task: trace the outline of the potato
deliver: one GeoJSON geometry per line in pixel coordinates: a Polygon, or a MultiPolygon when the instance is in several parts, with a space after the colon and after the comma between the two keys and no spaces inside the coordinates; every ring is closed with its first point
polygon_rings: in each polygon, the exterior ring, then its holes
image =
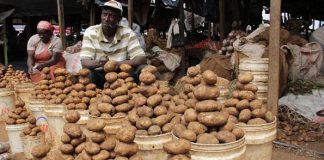
{"type": "Polygon", "coordinates": [[[239,111],[234,107],[227,107],[229,108],[225,108],[224,110],[229,113],[229,114],[235,116],[236,118],[239,114],[239,111]]]}
{"type": "Polygon", "coordinates": [[[162,128],[162,132],[164,133],[168,133],[171,132],[173,128],[175,125],[175,123],[169,123],[165,124],[162,128]]]}
{"type": "Polygon", "coordinates": [[[217,133],[217,139],[222,143],[228,143],[236,141],[236,137],[232,132],[228,131],[221,131],[217,133]]]}
{"type": "Polygon", "coordinates": [[[116,96],[127,95],[128,93],[128,88],[123,86],[124,87],[119,87],[116,89],[112,91],[110,96],[113,98],[118,97],[116,96]]]}
{"type": "Polygon", "coordinates": [[[256,109],[261,109],[263,104],[263,101],[258,99],[254,100],[250,102],[250,107],[252,111],[256,109]]]}
{"type": "Polygon", "coordinates": [[[246,123],[251,125],[258,124],[266,124],[267,123],[264,119],[258,118],[253,118],[255,119],[251,119],[246,123]]]}
{"type": "Polygon", "coordinates": [[[156,86],[152,86],[147,85],[143,86],[140,86],[139,89],[139,94],[140,92],[143,96],[148,97],[149,97],[157,93],[158,89],[156,86]]]}
{"type": "Polygon", "coordinates": [[[41,143],[43,144],[39,144],[32,148],[31,152],[32,156],[36,158],[40,158],[45,157],[48,152],[50,151],[50,147],[46,144],[41,143]]]}
{"type": "Polygon", "coordinates": [[[249,101],[245,99],[244,99],[240,101],[236,104],[236,108],[240,111],[246,109],[248,109],[250,106],[249,101]]]}
{"type": "Polygon", "coordinates": [[[236,116],[230,115],[228,119],[228,122],[233,122],[234,124],[238,123],[238,120],[236,116]]]}
{"type": "Polygon", "coordinates": [[[257,92],[258,89],[257,86],[251,83],[244,85],[243,88],[244,90],[251,91],[254,93],[257,92]]]}
{"type": "Polygon", "coordinates": [[[87,105],[84,103],[78,103],[77,105],[76,103],[75,109],[82,110],[86,110],[87,109],[87,105]]]}
{"type": "Polygon", "coordinates": [[[203,134],[199,134],[197,137],[197,143],[204,144],[219,144],[219,140],[214,135],[206,133],[201,133],[203,134]]]}
{"type": "Polygon", "coordinates": [[[265,119],[267,123],[271,123],[271,122],[275,121],[275,116],[271,113],[273,112],[267,111],[265,115],[265,119]]]}
{"type": "Polygon", "coordinates": [[[96,89],[96,85],[92,83],[88,84],[85,86],[86,91],[87,90],[95,90],[96,89]]]}
{"type": "Polygon", "coordinates": [[[234,128],[232,131],[233,135],[234,134],[236,138],[236,140],[238,140],[244,137],[244,131],[240,128],[234,128]]]}
{"type": "Polygon", "coordinates": [[[241,111],[239,115],[239,121],[241,122],[245,122],[245,123],[249,121],[251,119],[252,115],[250,110],[249,109],[245,109],[241,111]]]}
{"type": "Polygon", "coordinates": [[[128,143],[128,144],[121,142],[117,142],[114,151],[118,155],[124,156],[128,157],[133,155],[136,154],[139,149],[138,145],[135,143],[128,143]]]}
{"type": "Polygon", "coordinates": [[[180,133],[179,138],[182,138],[187,140],[191,142],[195,142],[197,138],[196,133],[194,131],[187,129],[188,130],[184,130],[180,133]]]}
{"type": "Polygon", "coordinates": [[[191,148],[191,144],[188,140],[182,139],[177,139],[172,141],[171,141],[164,144],[163,147],[164,151],[168,152],[167,153],[176,155],[177,154],[185,154],[189,152],[191,148]]]}
{"type": "Polygon", "coordinates": [[[155,116],[159,116],[162,115],[167,114],[168,109],[164,106],[158,105],[160,106],[155,107],[153,112],[155,116]]]}
{"type": "Polygon", "coordinates": [[[140,107],[146,104],[147,98],[140,94],[139,94],[135,96],[133,96],[134,102],[135,107],[140,107]]]}
{"type": "Polygon", "coordinates": [[[98,111],[101,113],[105,113],[109,114],[112,113],[112,112],[114,108],[115,107],[108,103],[99,103],[97,107],[98,111]]]}
{"type": "Polygon", "coordinates": [[[143,117],[143,116],[148,117],[152,117],[153,115],[153,109],[149,107],[145,106],[137,108],[137,112],[136,112],[138,116],[143,117]]]}
{"type": "Polygon", "coordinates": [[[224,103],[225,106],[228,107],[235,107],[239,101],[238,99],[234,98],[229,98],[231,99],[227,99],[224,103]]]}
{"type": "Polygon", "coordinates": [[[189,156],[181,154],[177,154],[179,155],[169,155],[167,160],[191,160],[190,155],[189,156]]]}
{"type": "Polygon", "coordinates": [[[113,98],[112,103],[114,105],[119,105],[125,103],[127,103],[130,97],[127,95],[124,95],[120,96],[113,98]]]}
{"type": "Polygon", "coordinates": [[[76,123],[78,120],[79,122],[80,116],[79,112],[70,110],[71,111],[66,111],[64,115],[64,119],[69,123],[76,123]]]}
{"type": "Polygon", "coordinates": [[[84,148],[87,153],[93,155],[98,154],[100,151],[100,146],[98,144],[91,142],[87,142],[86,141],[85,146],[84,148]]]}
{"type": "Polygon", "coordinates": [[[189,123],[190,122],[196,121],[197,119],[198,114],[197,114],[196,110],[189,108],[191,109],[187,109],[184,114],[184,117],[185,121],[189,123]]]}
{"type": "Polygon", "coordinates": [[[133,109],[132,110],[128,112],[128,119],[130,123],[135,124],[136,124],[136,121],[138,121],[139,117],[137,114],[137,112],[135,108],[133,109]]]}
{"type": "Polygon", "coordinates": [[[155,75],[149,72],[142,72],[139,76],[139,80],[144,83],[144,84],[149,85],[155,82],[156,80],[156,79],[155,75]]]}
{"type": "Polygon", "coordinates": [[[80,144],[76,147],[74,151],[75,151],[76,154],[80,154],[84,149],[85,145],[85,143],[82,143],[80,144]]]}
{"type": "Polygon", "coordinates": [[[118,117],[116,118],[121,117],[126,117],[127,115],[128,114],[121,112],[116,113],[113,117],[118,117]]]}
{"type": "Polygon", "coordinates": [[[230,131],[230,132],[234,129],[235,125],[233,122],[227,122],[225,125],[220,128],[220,131],[230,131]]]}
{"type": "Polygon", "coordinates": [[[109,62],[108,60],[104,66],[104,71],[107,72],[114,72],[117,68],[117,62],[112,60],[109,60],[109,62]]]}
{"type": "Polygon", "coordinates": [[[220,102],[213,100],[203,100],[205,101],[201,101],[197,103],[196,102],[196,106],[195,108],[197,112],[208,112],[219,111],[221,110],[223,106],[220,102]]]}
{"type": "Polygon", "coordinates": [[[90,132],[89,137],[91,140],[91,141],[96,143],[99,144],[105,140],[105,136],[106,137],[104,132],[90,132]]]}
{"type": "Polygon", "coordinates": [[[177,106],[173,104],[169,106],[169,110],[173,112],[178,114],[182,114],[187,110],[187,106],[186,106],[182,104],[177,106]]]}
{"type": "Polygon", "coordinates": [[[127,77],[125,80],[126,84],[128,82],[134,82],[135,81],[133,77],[127,77]]]}
{"type": "Polygon", "coordinates": [[[162,99],[164,101],[170,101],[172,97],[171,95],[167,94],[165,94],[162,99]]]}
{"type": "Polygon", "coordinates": [[[90,98],[96,97],[97,93],[96,95],[96,91],[89,90],[85,92],[85,96],[89,97],[90,98]]]}
{"type": "Polygon", "coordinates": [[[200,68],[199,67],[191,66],[193,67],[189,67],[187,70],[187,75],[191,77],[193,77],[199,74],[200,72],[200,68]]]}
{"type": "Polygon", "coordinates": [[[88,121],[86,126],[88,130],[95,132],[102,131],[105,126],[105,123],[103,121],[99,120],[95,119],[97,120],[94,120],[88,121]]]}
{"type": "Polygon", "coordinates": [[[115,107],[115,110],[118,112],[126,112],[130,111],[133,107],[134,106],[128,103],[124,103],[122,104],[121,104],[115,107]]]}
{"type": "Polygon", "coordinates": [[[97,160],[107,160],[109,158],[110,154],[109,152],[105,150],[101,150],[99,153],[91,157],[94,159],[97,160]]]}
{"type": "Polygon", "coordinates": [[[63,128],[63,130],[69,137],[73,138],[77,138],[81,136],[82,134],[82,132],[79,126],[79,125],[72,123],[66,123],[63,128]]]}
{"type": "Polygon", "coordinates": [[[76,105],[73,103],[71,103],[67,105],[67,109],[70,110],[71,110],[75,109],[76,105]]]}
{"type": "Polygon", "coordinates": [[[105,77],[105,78],[108,83],[112,83],[116,81],[118,78],[118,74],[115,72],[110,72],[106,74],[105,77]]]}
{"type": "Polygon", "coordinates": [[[124,85],[124,83],[122,79],[117,79],[115,82],[111,83],[109,87],[114,90],[114,89],[118,89],[116,88],[120,87],[124,85]]]}
{"type": "Polygon", "coordinates": [[[86,140],[86,136],[83,134],[82,133],[81,137],[77,138],[73,138],[70,143],[71,145],[75,147],[82,143],[83,142],[87,141],[86,140]]]}
{"type": "Polygon", "coordinates": [[[148,134],[149,133],[145,130],[137,130],[136,133],[136,135],[147,136],[148,134]]]}
{"type": "Polygon", "coordinates": [[[194,86],[195,86],[201,83],[201,77],[197,76],[193,77],[185,77],[184,80],[186,83],[191,84],[194,86]]]}
{"type": "Polygon", "coordinates": [[[228,116],[223,113],[219,112],[203,112],[198,114],[198,121],[208,127],[218,126],[222,126],[227,123],[228,116]]]}
{"type": "Polygon", "coordinates": [[[21,124],[26,123],[26,120],[24,119],[20,119],[16,120],[17,125],[18,124],[21,124]]]}
{"type": "Polygon", "coordinates": [[[245,99],[249,101],[251,101],[255,99],[256,97],[254,93],[250,91],[241,91],[237,93],[240,95],[238,95],[240,99],[245,99]]]}
{"type": "Polygon", "coordinates": [[[60,147],[60,151],[64,154],[73,154],[74,150],[74,147],[70,144],[62,144],[60,147]]]}
{"type": "Polygon", "coordinates": [[[157,68],[156,67],[151,65],[148,65],[144,67],[141,71],[142,72],[149,72],[153,74],[155,74],[157,72],[157,68]]]}
{"type": "Polygon", "coordinates": [[[188,129],[194,131],[197,135],[207,132],[208,128],[202,124],[196,121],[192,122],[191,121],[188,125],[188,129]]]}
{"type": "Polygon", "coordinates": [[[55,81],[58,82],[65,82],[66,78],[63,76],[57,76],[56,78],[55,76],[55,81]]]}
{"type": "Polygon", "coordinates": [[[129,143],[130,143],[134,141],[136,132],[136,128],[133,126],[129,125],[125,127],[123,127],[117,131],[116,137],[118,141],[119,140],[120,142],[129,143]]]}
{"type": "Polygon", "coordinates": [[[151,125],[152,127],[152,122],[150,118],[146,117],[140,117],[138,121],[136,123],[136,127],[139,129],[148,129],[151,125]]]}
{"type": "Polygon", "coordinates": [[[106,141],[104,141],[100,144],[100,148],[103,150],[105,150],[110,151],[114,149],[116,144],[116,138],[113,136],[107,136],[105,140],[106,141]]]}
{"type": "Polygon", "coordinates": [[[239,92],[241,91],[235,90],[232,92],[232,98],[239,99],[239,92]]]}
{"type": "Polygon", "coordinates": [[[151,126],[148,130],[148,135],[157,135],[161,134],[161,127],[157,125],[155,125],[151,126]]]}
{"type": "Polygon", "coordinates": [[[202,77],[205,83],[206,82],[207,84],[214,85],[216,82],[217,84],[217,76],[214,72],[210,70],[207,70],[202,73],[202,77]]]}
{"type": "Polygon", "coordinates": [[[199,100],[218,99],[217,98],[220,94],[220,90],[215,86],[210,87],[212,86],[203,85],[200,85],[196,86],[193,92],[194,96],[199,100]]]}
{"type": "Polygon", "coordinates": [[[250,83],[253,79],[253,74],[249,73],[250,72],[246,72],[244,73],[239,75],[238,77],[238,81],[243,84],[245,84],[250,83]]]}
{"type": "Polygon", "coordinates": [[[252,117],[255,118],[265,118],[265,116],[266,112],[267,112],[265,108],[260,108],[262,109],[256,109],[252,111],[252,117]]]}
{"type": "Polygon", "coordinates": [[[179,137],[182,131],[187,129],[185,125],[181,124],[176,124],[173,129],[173,132],[175,136],[179,137]]]}
{"type": "Polygon", "coordinates": [[[153,95],[148,98],[147,99],[147,105],[150,107],[154,107],[158,105],[162,102],[162,96],[158,94],[154,95],[153,95]]]}
{"type": "Polygon", "coordinates": [[[161,127],[172,120],[173,116],[172,114],[168,114],[164,115],[161,115],[152,120],[152,123],[155,125],[157,125],[161,127]]]}
{"type": "Polygon", "coordinates": [[[185,101],[185,105],[189,108],[190,108],[194,109],[196,105],[197,101],[196,99],[189,99],[185,101]]]}
{"type": "MultiPolygon", "coordinates": [[[[69,87],[73,85],[73,82],[71,80],[68,79],[64,82],[65,86],[69,86],[69,87]]],[[[89,83],[90,80],[89,80],[89,78],[79,78],[79,81],[81,83],[84,84],[84,83],[82,83],[83,81],[88,80],[87,83],[89,83]],[[82,80],[84,80],[82,81],[82,80]]]]}
{"type": "Polygon", "coordinates": [[[31,115],[27,117],[26,121],[32,124],[36,124],[36,118],[33,116],[31,115]]]}

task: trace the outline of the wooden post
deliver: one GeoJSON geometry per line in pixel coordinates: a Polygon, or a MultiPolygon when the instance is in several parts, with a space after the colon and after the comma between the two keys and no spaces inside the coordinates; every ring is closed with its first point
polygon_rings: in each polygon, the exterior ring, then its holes
{"type": "Polygon", "coordinates": [[[181,39],[184,40],[184,10],[183,6],[184,0],[180,0],[179,3],[179,20],[180,18],[179,25],[179,30],[181,39]]]}
{"type": "Polygon", "coordinates": [[[129,26],[132,30],[133,18],[133,0],[128,0],[128,18],[129,26]]]}
{"type": "Polygon", "coordinates": [[[219,25],[220,33],[220,42],[222,42],[225,38],[225,1],[223,0],[219,0],[219,21],[220,27],[219,25]]]}
{"type": "Polygon", "coordinates": [[[269,34],[270,38],[269,43],[269,72],[268,93],[268,101],[267,99],[268,109],[272,108],[271,109],[271,110],[276,116],[278,112],[279,85],[279,65],[280,43],[280,37],[281,7],[281,0],[271,0],[270,5],[270,29],[269,34]]]}
{"type": "Polygon", "coordinates": [[[8,65],[8,41],[6,31],[7,33],[6,28],[6,20],[4,20],[3,27],[3,34],[4,38],[3,36],[4,40],[3,39],[4,44],[3,42],[4,48],[4,64],[6,69],[8,65]]]}
{"type": "Polygon", "coordinates": [[[95,25],[95,12],[96,12],[95,8],[95,4],[92,3],[91,5],[90,12],[90,26],[95,25]]]}
{"type": "Polygon", "coordinates": [[[60,31],[60,36],[62,43],[63,49],[67,48],[66,47],[65,28],[64,13],[63,0],[57,0],[57,2],[58,16],[60,31]]]}

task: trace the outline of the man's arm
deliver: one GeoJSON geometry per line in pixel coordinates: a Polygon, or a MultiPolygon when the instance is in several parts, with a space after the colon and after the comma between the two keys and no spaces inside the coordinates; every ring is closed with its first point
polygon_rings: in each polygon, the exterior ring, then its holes
{"type": "Polygon", "coordinates": [[[88,27],[85,32],[83,38],[81,52],[80,54],[82,67],[85,68],[93,69],[96,68],[103,66],[105,64],[101,64],[104,63],[99,61],[100,60],[95,60],[95,51],[96,51],[90,36],[90,31],[88,27]]]}
{"type": "Polygon", "coordinates": [[[131,60],[126,60],[122,62],[125,63],[129,64],[133,66],[136,66],[147,63],[146,62],[146,58],[145,53],[141,47],[139,42],[134,32],[132,30],[130,33],[129,41],[127,49],[128,54],[128,58],[131,60]]]}
{"type": "Polygon", "coordinates": [[[84,59],[82,60],[81,61],[82,67],[84,68],[95,69],[93,68],[103,67],[106,62],[106,61],[91,60],[89,59],[84,59]]]}
{"type": "Polygon", "coordinates": [[[128,64],[132,66],[138,66],[139,65],[147,63],[146,62],[146,57],[144,56],[137,56],[132,59],[130,60],[126,60],[119,63],[121,64],[124,63],[128,64]]]}

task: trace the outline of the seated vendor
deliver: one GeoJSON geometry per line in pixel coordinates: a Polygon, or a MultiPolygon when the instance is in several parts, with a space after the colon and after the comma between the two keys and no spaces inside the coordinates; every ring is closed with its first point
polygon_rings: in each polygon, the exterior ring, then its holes
{"type": "Polygon", "coordinates": [[[101,16],[101,24],[93,26],[87,28],[84,34],[81,51],[80,55],[83,68],[89,68],[92,72],[92,81],[100,88],[102,87],[105,81],[103,67],[105,63],[109,60],[117,61],[119,65],[123,63],[130,64],[134,69],[135,67],[135,72],[138,71],[141,66],[146,63],[145,53],[141,47],[139,42],[134,32],[130,28],[123,25],[119,23],[122,17],[122,5],[118,2],[114,0],[110,0],[104,4],[101,8],[102,9],[101,16]]]}
{"type": "Polygon", "coordinates": [[[65,61],[62,55],[63,50],[61,38],[53,36],[53,26],[47,21],[40,21],[37,26],[37,34],[32,36],[29,40],[27,46],[28,59],[27,62],[28,68],[28,72],[33,82],[37,82],[41,80],[41,73],[42,69],[46,67],[50,67],[50,71],[51,79],[54,79],[54,70],[57,68],[65,68],[65,61]]]}

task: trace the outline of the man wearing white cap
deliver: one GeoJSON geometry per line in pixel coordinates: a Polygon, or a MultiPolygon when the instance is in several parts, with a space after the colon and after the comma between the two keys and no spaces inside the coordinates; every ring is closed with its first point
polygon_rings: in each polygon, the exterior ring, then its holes
{"type": "Polygon", "coordinates": [[[126,63],[131,65],[135,68],[141,65],[146,63],[145,53],[141,47],[137,38],[134,32],[130,28],[123,25],[119,23],[122,17],[122,11],[123,13],[122,5],[118,2],[114,0],[111,0],[103,4],[105,5],[101,6],[102,11],[101,14],[101,24],[89,27],[85,31],[82,44],[81,57],[82,66],[85,68],[90,68],[93,72],[93,79],[97,85],[102,86],[104,82],[104,73],[102,69],[103,65],[109,60],[113,60],[119,62],[119,64],[126,63]]]}

